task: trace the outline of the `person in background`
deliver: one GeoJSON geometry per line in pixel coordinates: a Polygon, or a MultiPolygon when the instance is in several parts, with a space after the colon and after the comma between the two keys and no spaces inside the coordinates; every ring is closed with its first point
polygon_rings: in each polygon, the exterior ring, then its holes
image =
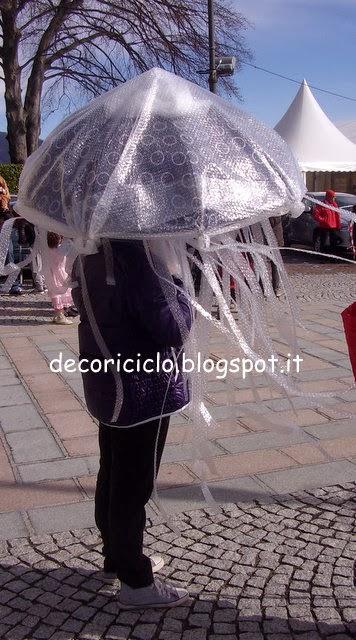
{"type": "Polygon", "coordinates": [[[32,278],[33,282],[34,292],[43,294],[48,291],[45,281],[44,276],[40,272],[42,268],[42,262],[41,257],[38,252],[33,258],[31,265],[32,278]]]}
{"type": "Polygon", "coordinates": [[[10,194],[7,184],[5,180],[1,175],[0,177],[0,210],[2,211],[9,210],[10,194]]]}
{"type": "Polygon", "coordinates": [[[63,293],[58,294],[55,290],[65,287],[68,277],[66,270],[66,256],[60,249],[63,239],[59,234],[52,232],[47,232],[48,256],[49,258],[47,267],[46,280],[51,301],[55,313],[53,319],[53,323],[63,325],[67,325],[72,324],[72,320],[64,313],[73,306],[73,302],[70,289],[69,288],[63,293]]]}
{"type": "MultiPolygon", "coordinates": [[[[283,248],[284,244],[284,238],[282,220],[282,216],[274,216],[269,218],[271,225],[272,229],[276,238],[278,246],[283,248]]],[[[280,277],[278,269],[275,263],[271,260],[271,274],[273,291],[277,297],[281,297],[282,293],[280,286],[280,277]]]]}
{"type": "MultiPolygon", "coordinates": [[[[48,291],[46,286],[44,277],[41,272],[42,268],[42,260],[40,254],[36,252],[33,256],[30,266],[34,292],[37,293],[44,293],[48,291]]],[[[35,240],[36,234],[34,225],[26,220],[20,220],[17,225],[19,234],[18,241],[20,247],[32,250],[35,240]]],[[[14,215],[18,215],[15,212],[14,215]]]]}
{"type": "Polygon", "coordinates": [[[329,245],[333,251],[342,241],[337,232],[341,225],[340,214],[333,209],[324,205],[330,205],[330,207],[338,208],[338,205],[335,199],[335,192],[330,189],[326,191],[324,204],[319,204],[314,207],[312,215],[318,226],[318,231],[320,239],[320,248],[321,252],[324,252],[329,245]]]}
{"type": "MultiPolygon", "coordinates": [[[[48,291],[45,281],[44,275],[42,273],[42,259],[40,253],[36,252],[38,253],[33,254],[33,258],[31,264],[31,271],[34,290],[35,293],[40,293],[42,294],[48,291]]],[[[34,225],[29,223],[26,225],[25,232],[28,246],[32,247],[35,239],[36,233],[34,225]]]]}
{"type": "MultiPolygon", "coordinates": [[[[11,219],[14,215],[10,203],[10,193],[6,182],[4,178],[0,175],[0,231],[3,224],[6,220],[11,219]]],[[[16,263],[15,247],[19,245],[19,229],[15,222],[12,231],[6,260],[6,264],[11,263],[16,263]]],[[[19,274],[12,286],[9,292],[12,295],[21,295],[22,289],[20,282],[20,274],[19,274]]]]}
{"type": "MultiPolygon", "coordinates": [[[[351,221],[349,226],[351,239],[352,251],[353,258],[356,259],[356,221],[351,221]]],[[[352,210],[351,208],[352,213],[356,215],[356,205],[353,205],[352,210]]]]}

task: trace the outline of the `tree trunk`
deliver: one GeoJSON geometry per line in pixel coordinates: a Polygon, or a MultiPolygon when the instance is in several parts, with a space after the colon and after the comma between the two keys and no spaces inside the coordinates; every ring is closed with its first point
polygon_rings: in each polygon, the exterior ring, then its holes
{"type": "Polygon", "coordinates": [[[37,149],[39,145],[39,139],[41,127],[41,99],[44,76],[43,64],[41,61],[34,65],[28,83],[24,107],[26,121],[26,134],[27,154],[29,155],[37,149]]]}
{"type": "Polygon", "coordinates": [[[25,116],[22,104],[21,93],[21,73],[18,61],[18,47],[20,34],[16,26],[16,11],[14,8],[2,9],[3,33],[3,67],[5,86],[5,98],[7,125],[7,137],[9,148],[10,160],[14,163],[24,163],[27,157],[26,133],[25,116]]]}
{"type": "Polygon", "coordinates": [[[58,33],[67,16],[71,14],[78,7],[83,4],[83,0],[60,0],[52,17],[40,40],[36,54],[34,58],[32,69],[28,80],[26,94],[24,104],[26,131],[27,153],[29,155],[38,148],[41,125],[41,99],[46,67],[46,54],[50,47],[53,40],[58,33]]]}

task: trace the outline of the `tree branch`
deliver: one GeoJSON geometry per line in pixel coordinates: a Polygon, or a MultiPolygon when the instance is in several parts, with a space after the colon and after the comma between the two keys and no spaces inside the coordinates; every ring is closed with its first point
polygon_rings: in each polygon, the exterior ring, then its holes
{"type": "MultiPolygon", "coordinates": [[[[14,41],[19,40],[19,61],[16,68],[21,81],[21,90],[17,92],[16,109],[25,114],[25,123],[28,151],[34,150],[39,133],[41,102],[44,83],[46,87],[44,96],[51,109],[61,103],[57,96],[62,90],[66,104],[74,105],[74,99],[69,94],[85,96],[98,94],[153,66],[159,66],[206,86],[207,78],[199,74],[199,69],[207,67],[208,53],[207,16],[207,0],[110,0],[0,0],[0,17],[4,20],[4,7],[12,14],[14,26],[14,41]],[[24,106],[22,106],[24,92],[23,79],[27,79],[24,106]]],[[[216,36],[217,54],[237,55],[237,70],[242,61],[252,59],[243,38],[247,23],[242,16],[231,8],[228,0],[215,0],[216,36]]],[[[221,90],[239,95],[235,78],[222,78],[219,82],[221,90]]],[[[5,44],[0,38],[0,63],[6,57],[5,44]]],[[[4,76],[7,90],[11,77],[11,70],[4,76]]]]}

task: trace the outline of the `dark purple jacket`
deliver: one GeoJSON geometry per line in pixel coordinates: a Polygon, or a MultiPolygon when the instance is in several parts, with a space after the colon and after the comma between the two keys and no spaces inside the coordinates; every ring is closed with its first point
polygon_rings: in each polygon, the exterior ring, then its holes
{"type": "MultiPolygon", "coordinates": [[[[141,362],[150,357],[156,362],[158,352],[161,359],[172,358],[172,348],[178,353],[183,345],[179,327],[172,314],[161,288],[158,278],[149,265],[144,248],[141,241],[111,241],[115,286],[106,284],[107,269],[102,246],[99,252],[84,258],[84,272],[91,304],[102,336],[114,361],[120,353],[121,364],[126,359],[131,358],[136,362],[139,353],[141,362]]],[[[177,411],[189,402],[189,387],[180,372],[178,377],[163,372],[155,373],[136,372],[128,373],[121,371],[124,399],[117,425],[128,426],[177,411]]],[[[116,398],[114,377],[109,369],[108,373],[82,373],[86,403],[90,413],[100,421],[110,424],[116,398]]],[[[103,356],[95,340],[82,298],[82,287],[75,287],[72,291],[74,301],[80,313],[79,336],[80,358],[95,359],[103,360],[103,356]]],[[[191,326],[191,309],[184,295],[178,291],[177,297],[187,329],[191,326]]],[[[75,263],[73,279],[78,281],[78,269],[75,263]]]]}

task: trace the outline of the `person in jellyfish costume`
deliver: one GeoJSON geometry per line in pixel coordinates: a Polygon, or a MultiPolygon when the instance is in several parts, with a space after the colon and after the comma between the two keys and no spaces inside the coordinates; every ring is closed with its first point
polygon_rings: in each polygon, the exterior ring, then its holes
{"type": "MultiPolygon", "coordinates": [[[[35,250],[40,252],[45,265],[48,257],[46,234],[50,230],[72,240],[67,262],[74,301],[80,313],[79,337],[80,355],[89,364],[107,362],[99,371],[82,372],[87,409],[99,422],[100,465],[95,502],[96,521],[103,540],[104,570],[121,578],[120,607],[172,607],[187,601],[187,591],[159,580],[152,575],[164,563],[160,557],[147,558],[143,551],[145,506],[153,490],[157,499],[156,479],[171,415],[182,409],[186,417],[185,442],[190,451],[190,471],[195,475],[208,505],[217,506],[209,488],[209,478],[214,477],[214,462],[209,443],[219,432],[206,400],[208,375],[196,370],[186,373],[182,368],[183,356],[194,363],[209,356],[209,337],[217,336],[226,342],[226,355],[260,361],[275,353],[271,325],[294,354],[297,349],[293,322],[298,313],[269,218],[287,213],[296,216],[302,212],[305,189],[298,166],[288,146],[277,133],[225,100],[192,83],[162,69],[152,69],[97,98],[64,120],[28,159],[21,175],[16,211],[37,226],[35,250]],[[144,356],[153,361],[156,354],[173,364],[167,371],[120,370],[117,360],[144,356]],[[281,309],[270,281],[271,260],[278,271],[286,302],[281,309]],[[192,272],[199,272],[199,287],[194,289],[192,272]],[[235,284],[232,298],[231,281],[235,284]]],[[[287,396],[301,393],[291,377],[267,365],[264,374],[272,386],[287,396]]],[[[278,430],[297,429],[296,425],[279,424],[264,414],[263,420],[278,430]]],[[[7,224],[0,247],[4,247],[11,227],[7,224]]],[[[260,400],[258,386],[252,388],[256,404],[260,400]]],[[[8,267],[7,273],[10,286],[15,273],[8,267]]]]}

